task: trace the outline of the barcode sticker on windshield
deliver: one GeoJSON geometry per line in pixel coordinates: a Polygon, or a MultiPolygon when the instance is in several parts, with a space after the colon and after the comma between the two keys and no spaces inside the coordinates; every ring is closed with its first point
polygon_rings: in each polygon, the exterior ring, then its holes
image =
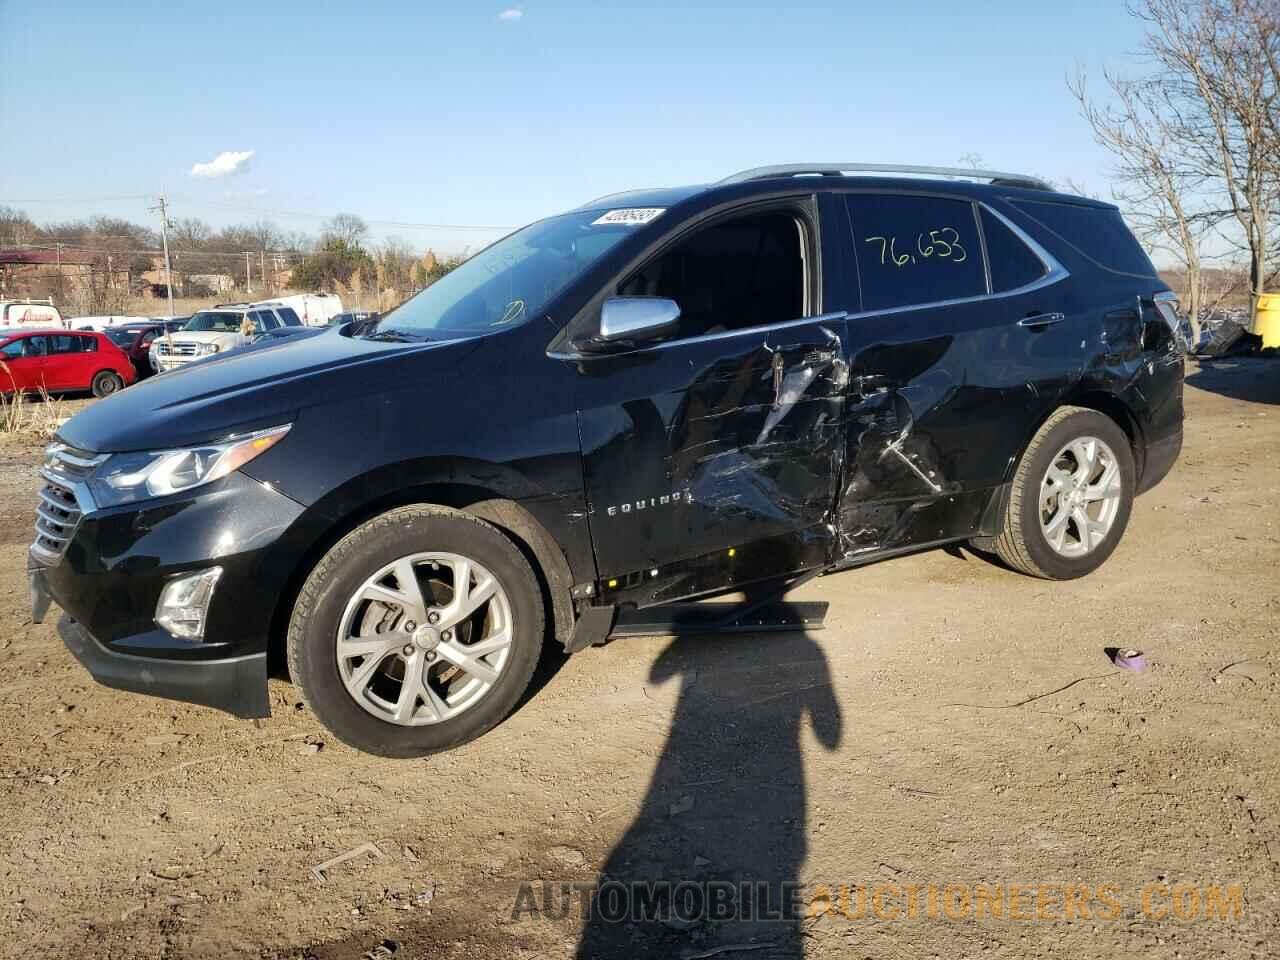
{"type": "Polygon", "coordinates": [[[626,225],[642,225],[651,222],[664,212],[665,208],[626,208],[609,211],[594,221],[591,225],[619,224],[626,225]]]}

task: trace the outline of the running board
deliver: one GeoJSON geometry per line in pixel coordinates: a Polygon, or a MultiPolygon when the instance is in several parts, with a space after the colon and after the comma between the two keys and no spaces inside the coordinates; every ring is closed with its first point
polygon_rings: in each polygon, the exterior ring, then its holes
{"type": "Polygon", "coordinates": [[[773,600],[762,604],[722,603],[674,603],[638,610],[619,610],[608,636],[612,638],[643,636],[693,636],[717,634],[816,630],[823,627],[829,604],[821,601],[792,602],[773,600]]]}

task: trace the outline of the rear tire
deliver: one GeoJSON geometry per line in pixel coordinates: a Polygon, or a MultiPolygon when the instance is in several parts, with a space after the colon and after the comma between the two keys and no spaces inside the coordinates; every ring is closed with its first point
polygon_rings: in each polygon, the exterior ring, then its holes
{"type": "Polygon", "coordinates": [[[1059,580],[1081,577],[1100,567],[1116,548],[1128,523],[1136,485],[1135,464],[1129,438],[1112,419],[1091,409],[1066,406],[1054,412],[1038,431],[1019,460],[999,534],[991,545],[1007,565],[1031,576],[1059,580]]]}
{"type": "Polygon", "coordinates": [[[94,396],[98,398],[106,397],[122,389],[125,385],[122,376],[112,371],[100,371],[94,377],[91,384],[91,389],[94,396]]]}
{"type": "Polygon", "coordinates": [[[387,757],[418,757],[455,747],[482,735],[506,717],[526,690],[541,652],[546,623],[541,592],[530,565],[518,548],[495,527],[463,512],[437,506],[417,505],[394,509],[363,524],[338,542],[320,561],[302,586],[289,623],[287,650],[290,674],[312,712],[338,739],[359,750],[387,757]],[[456,584],[466,577],[460,600],[456,584]]]}

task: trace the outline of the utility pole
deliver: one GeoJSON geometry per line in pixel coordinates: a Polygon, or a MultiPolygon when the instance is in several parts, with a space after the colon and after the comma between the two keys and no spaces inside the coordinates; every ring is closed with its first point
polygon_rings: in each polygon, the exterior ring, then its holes
{"type": "Polygon", "coordinates": [[[251,276],[251,251],[245,251],[246,265],[246,290],[247,294],[252,295],[251,276]]]}
{"type": "MultiPolygon", "coordinates": [[[[161,220],[163,253],[164,257],[168,308],[170,319],[174,316],[172,281],[170,256],[167,238],[168,221],[166,199],[162,194],[158,199],[158,205],[149,209],[153,211],[159,210],[161,220]]],[[[172,356],[172,345],[170,333],[170,323],[166,321],[164,326],[166,342],[172,356]]]]}
{"type": "Polygon", "coordinates": [[[270,284],[267,283],[265,268],[265,251],[260,251],[259,255],[260,261],[260,277],[264,285],[264,290],[269,297],[275,293],[270,284]]]}

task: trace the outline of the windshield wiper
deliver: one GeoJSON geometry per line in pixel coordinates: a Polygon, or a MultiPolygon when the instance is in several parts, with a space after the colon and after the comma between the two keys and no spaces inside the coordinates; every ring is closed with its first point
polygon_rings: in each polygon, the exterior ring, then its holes
{"type": "Polygon", "coordinates": [[[406,331],[395,329],[387,329],[363,335],[362,339],[378,341],[395,342],[419,342],[431,339],[421,334],[413,334],[406,331]]]}

